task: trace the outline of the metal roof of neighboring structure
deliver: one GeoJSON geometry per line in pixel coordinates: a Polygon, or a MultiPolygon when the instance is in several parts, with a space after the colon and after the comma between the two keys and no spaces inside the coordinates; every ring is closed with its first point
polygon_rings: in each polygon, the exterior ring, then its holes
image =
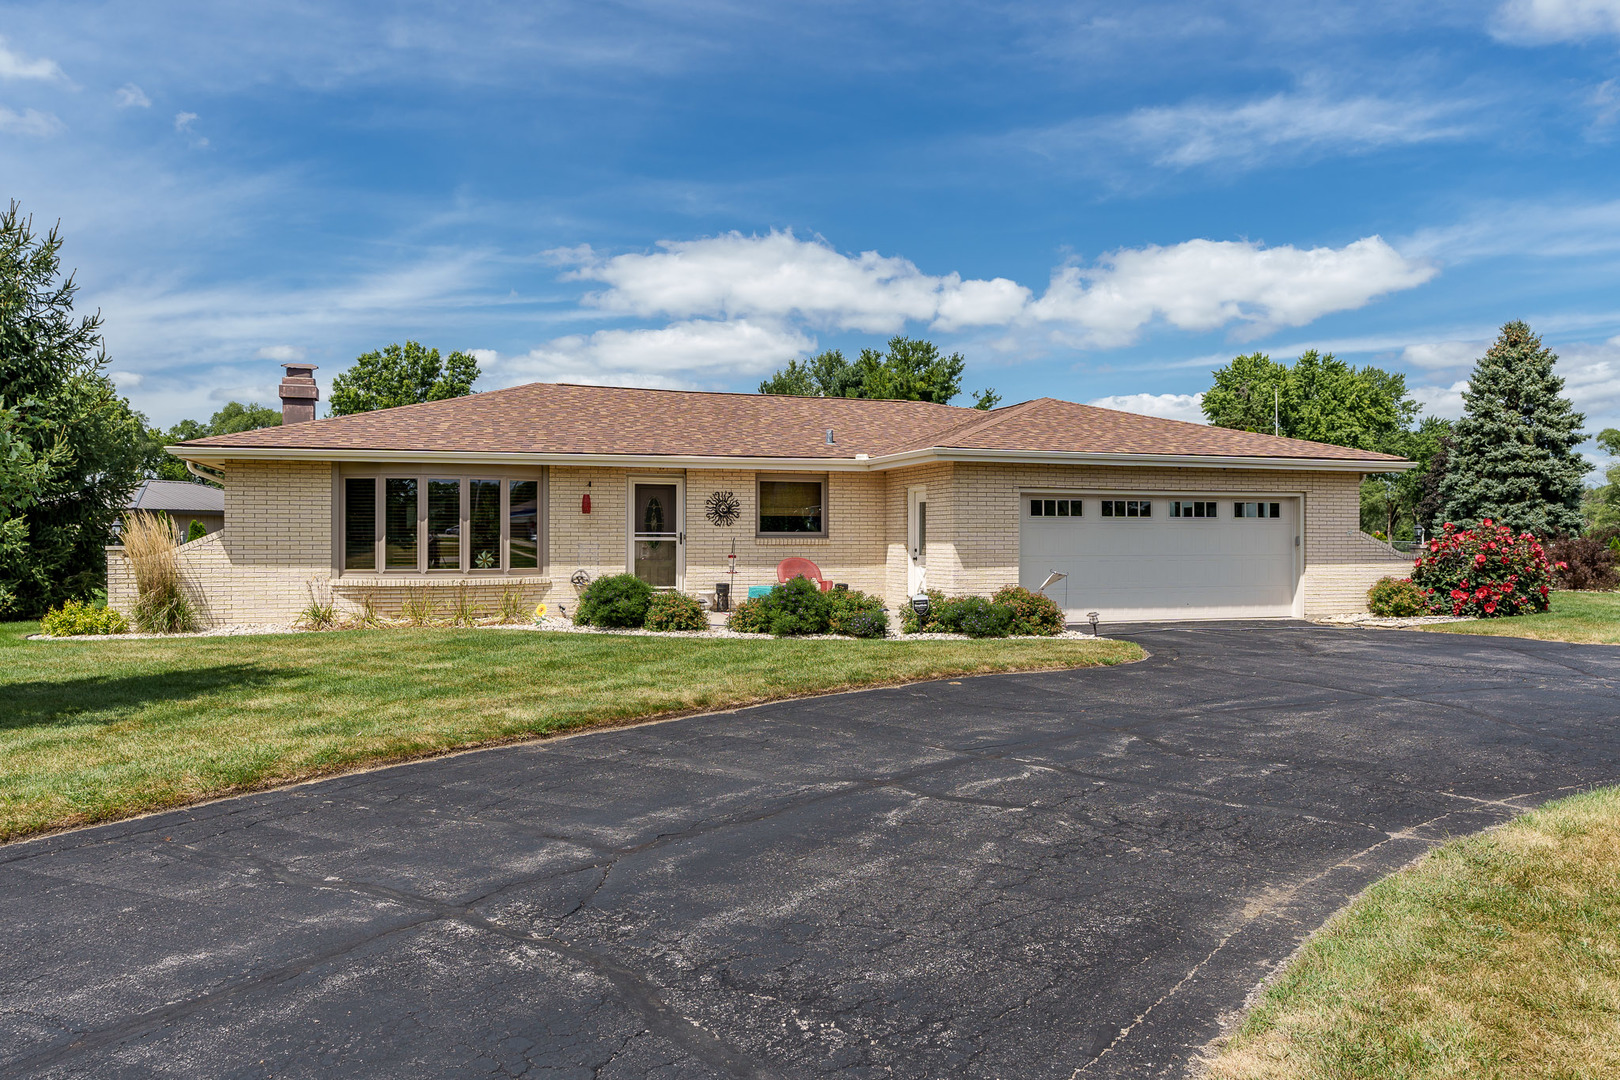
{"type": "Polygon", "coordinates": [[[192,482],[149,479],[138,487],[126,505],[126,509],[177,513],[210,514],[224,514],[224,492],[219,488],[192,482]]]}

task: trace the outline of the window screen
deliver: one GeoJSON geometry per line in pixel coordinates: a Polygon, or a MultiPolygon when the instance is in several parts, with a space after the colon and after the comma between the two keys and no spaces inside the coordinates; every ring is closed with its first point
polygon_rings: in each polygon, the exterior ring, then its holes
{"type": "Polygon", "coordinates": [[[429,479],[428,484],[427,569],[461,569],[460,543],[461,523],[461,485],[458,479],[429,479]]]}
{"type": "Polygon", "coordinates": [[[501,499],[501,481],[472,479],[468,481],[470,543],[469,552],[470,568],[487,570],[500,569],[501,499]]]}
{"type": "Polygon", "coordinates": [[[414,478],[387,478],[385,482],[385,539],[386,567],[392,569],[418,569],[418,481],[414,478]]]}
{"type": "Polygon", "coordinates": [[[348,570],[376,570],[376,478],[348,478],[344,484],[344,550],[343,569],[348,570]]]}
{"type": "Polygon", "coordinates": [[[825,532],[825,522],[823,502],[825,486],[823,481],[760,480],[759,485],[759,533],[818,534],[825,532]]]}
{"type": "Polygon", "coordinates": [[[538,484],[534,481],[511,481],[509,487],[509,545],[508,566],[512,569],[530,569],[538,567],[538,484]]]}

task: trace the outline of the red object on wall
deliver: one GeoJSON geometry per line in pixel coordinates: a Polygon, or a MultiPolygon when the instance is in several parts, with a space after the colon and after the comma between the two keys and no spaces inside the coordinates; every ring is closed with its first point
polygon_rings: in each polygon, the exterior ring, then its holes
{"type": "Polygon", "coordinates": [[[589,492],[582,494],[581,511],[582,514],[591,514],[591,500],[589,492]]]}

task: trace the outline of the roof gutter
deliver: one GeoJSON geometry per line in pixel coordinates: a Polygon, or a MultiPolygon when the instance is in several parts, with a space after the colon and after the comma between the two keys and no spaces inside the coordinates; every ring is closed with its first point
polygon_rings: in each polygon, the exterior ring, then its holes
{"type": "Polygon", "coordinates": [[[861,472],[875,472],[936,462],[1145,466],[1373,473],[1405,471],[1416,467],[1416,462],[1351,459],[1005,450],[935,447],[870,458],[806,458],[727,455],[650,455],[579,453],[423,451],[248,447],[170,447],[166,451],[187,461],[187,469],[200,476],[193,466],[218,468],[223,462],[261,460],[325,462],[421,462],[425,459],[450,464],[520,465],[525,464],[589,465],[635,468],[727,468],[861,472]]]}

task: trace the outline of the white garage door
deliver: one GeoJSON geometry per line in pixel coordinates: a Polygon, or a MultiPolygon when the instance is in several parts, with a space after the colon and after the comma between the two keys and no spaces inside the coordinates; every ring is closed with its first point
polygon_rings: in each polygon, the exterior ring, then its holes
{"type": "Polygon", "coordinates": [[[1293,616],[1298,588],[1299,498],[1275,495],[1221,496],[1205,494],[1135,496],[1027,493],[1021,498],[1021,585],[1036,590],[1052,571],[1069,575],[1046,590],[1072,621],[1083,621],[1087,612],[1097,612],[1103,622],[1293,616]]]}

